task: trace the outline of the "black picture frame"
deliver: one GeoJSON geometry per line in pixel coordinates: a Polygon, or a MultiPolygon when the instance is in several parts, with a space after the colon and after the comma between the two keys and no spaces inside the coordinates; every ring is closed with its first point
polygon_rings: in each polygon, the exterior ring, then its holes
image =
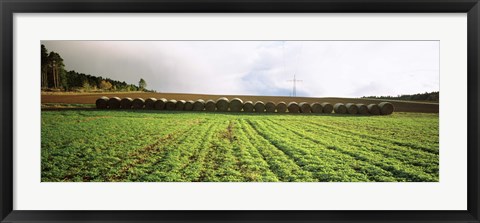
{"type": "Polygon", "coordinates": [[[148,222],[278,222],[408,222],[480,222],[479,189],[479,98],[480,94],[479,67],[479,23],[480,7],[479,0],[327,0],[144,0],[140,1],[130,0],[19,0],[0,0],[1,22],[1,36],[0,47],[2,51],[0,63],[1,72],[0,79],[1,86],[0,95],[1,100],[0,139],[0,216],[1,222],[148,222]],[[201,13],[206,12],[215,13],[219,12],[228,13],[305,13],[309,12],[338,13],[410,13],[416,12],[439,13],[463,12],[468,14],[468,166],[468,210],[464,211],[29,211],[13,210],[13,115],[13,13],[82,13],[80,12],[101,13],[147,13],[160,12],[201,13]]]}

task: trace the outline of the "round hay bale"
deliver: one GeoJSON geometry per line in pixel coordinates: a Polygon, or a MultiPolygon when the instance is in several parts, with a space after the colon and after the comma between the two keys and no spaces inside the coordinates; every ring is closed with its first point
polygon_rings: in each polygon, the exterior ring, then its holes
{"type": "Polygon", "coordinates": [[[266,112],[270,113],[274,113],[276,110],[276,106],[274,102],[267,102],[265,105],[266,112]]]}
{"type": "Polygon", "coordinates": [[[348,103],[345,105],[347,109],[347,113],[350,114],[357,114],[358,112],[358,106],[357,108],[356,104],[350,103],[348,103]]]}
{"type": "Polygon", "coordinates": [[[253,102],[251,101],[246,101],[243,106],[243,111],[246,112],[253,112],[254,108],[253,102]]]}
{"type": "Polygon", "coordinates": [[[220,97],[222,98],[217,99],[216,104],[217,111],[224,112],[228,111],[229,105],[229,100],[226,98],[224,97],[220,97]]]}
{"type": "Polygon", "coordinates": [[[299,113],[300,109],[299,105],[295,102],[290,102],[288,105],[288,109],[289,113],[299,113]]]}
{"type": "Polygon", "coordinates": [[[155,98],[149,98],[145,100],[145,109],[154,109],[155,107],[155,102],[158,100],[155,98]]]}
{"type": "Polygon", "coordinates": [[[286,103],[282,101],[282,102],[277,103],[276,107],[276,111],[279,113],[285,113],[287,110],[287,105],[286,103]]]}
{"type": "Polygon", "coordinates": [[[121,100],[119,97],[113,97],[108,100],[108,108],[111,109],[118,109],[120,108],[120,104],[121,100]]]}
{"type": "Polygon", "coordinates": [[[342,103],[337,103],[334,105],[334,109],[335,113],[340,114],[344,114],[348,111],[347,110],[346,106],[342,103]]]}
{"type": "Polygon", "coordinates": [[[256,102],[255,103],[254,108],[255,112],[265,112],[265,105],[262,101],[258,101],[256,102]]]}
{"type": "Polygon", "coordinates": [[[184,106],[184,110],[189,111],[193,110],[193,106],[194,102],[195,101],[189,100],[185,102],[184,106]]]}
{"type": "Polygon", "coordinates": [[[311,109],[312,113],[322,113],[323,109],[323,106],[319,103],[312,103],[311,105],[311,109]]]}
{"type": "Polygon", "coordinates": [[[394,108],[393,104],[392,104],[388,102],[381,102],[380,104],[379,102],[380,113],[383,115],[389,115],[393,113],[394,109],[394,108]]]}
{"type": "Polygon", "coordinates": [[[378,105],[376,104],[370,104],[366,107],[368,108],[368,112],[373,115],[380,115],[380,109],[378,105]]]}
{"type": "Polygon", "coordinates": [[[161,110],[165,109],[166,103],[167,103],[167,99],[163,98],[158,99],[156,102],[155,100],[154,107],[157,110],[161,110]]]}
{"type": "Polygon", "coordinates": [[[332,113],[333,109],[334,109],[332,104],[324,102],[325,103],[321,103],[321,104],[323,108],[323,113],[332,113]]]}
{"type": "Polygon", "coordinates": [[[243,102],[242,100],[238,98],[235,98],[231,100],[229,105],[230,111],[235,112],[240,112],[242,110],[243,106],[243,102]]]}
{"type": "Polygon", "coordinates": [[[185,105],[186,101],[184,100],[178,100],[176,103],[175,110],[181,111],[184,110],[185,105]]]}
{"type": "Polygon", "coordinates": [[[208,100],[205,104],[205,110],[211,112],[215,111],[216,107],[216,102],[213,100],[208,100]]]}
{"type": "Polygon", "coordinates": [[[358,109],[358,114],[364,115],[368,114],[368,107],[366,105],[362,104],[356,104],[356,105],[358,109]]]}
{"type": "Polygon", "coordinates": [[[132,108],[132,104],[133,100],[132,98],[126,97],[127,98],[123,98],[120,102],[120,108],[125,109],[130,109],[132,108]]]}
{"type": "Polygon", "coordinates": [[[175,100],[168,100],[165,105],[165,109],[168,110],[174,110],[176,109],[176,105],[177,101],[175,100]]]}
{"type": "Polygon", "coordinates": [[[198,100],[194,102],[193,107],[193,111],[203,111],[205,107],[205,101],[201,99],[198,99],[198,100]]]}
{"type": "Polygon", "coordinates": [[[99,109],[106,109],[108,105],[109,98],[104,96],[103,96],[99,98],[98,98],[95,103],[96,104],[96,108],[99,109]]]}
{"type": "Polygon", "coordinates": [[[300,108],[300,112],[303,113],[311,113],[311,107],[309,103],[305,102],[302,102],[299,104],[300,108]]]}
{"type": "Polygon", "coordinates": [[[135,109],[142,109],[144,106],[145,100],[142,98],[135,98],[132,102],[132,107],[135,109]]]}

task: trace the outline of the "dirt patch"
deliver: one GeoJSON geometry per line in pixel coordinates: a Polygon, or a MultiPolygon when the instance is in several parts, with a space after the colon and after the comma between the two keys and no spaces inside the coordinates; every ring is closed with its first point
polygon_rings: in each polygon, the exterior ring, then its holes
{"type": "Polygon", "coordinates": [[[233,133],[234,129],[234,122],[230,121],[228,126],[227,127],[225,131],[221,132],[221,138],[223,138],[228,139],[231,143],[235,141],[236,139],[236,135],[235,137],[233,133]]]}

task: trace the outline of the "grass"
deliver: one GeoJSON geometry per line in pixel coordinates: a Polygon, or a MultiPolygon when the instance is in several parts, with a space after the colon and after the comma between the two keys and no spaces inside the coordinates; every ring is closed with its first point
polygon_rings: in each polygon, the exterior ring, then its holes
{"type": "Polygon", "coordinates": [[[42,110],[43,109],[53,109],[70,108],[95,108],[95,104],[78,104],[60,103],[45,103],[41,105],[42,110]]]}
{"type": "Polygon", "coordinates": [[[73,181],[169,182],[318,182],[384,182],[434,182],[439,180],[439,155],[438,114],[418,113],[395,113],[389,116],[309,115],[224,113],[188,112],[69,110],[42,111],[42,163],[42,182],[73,181]]]}

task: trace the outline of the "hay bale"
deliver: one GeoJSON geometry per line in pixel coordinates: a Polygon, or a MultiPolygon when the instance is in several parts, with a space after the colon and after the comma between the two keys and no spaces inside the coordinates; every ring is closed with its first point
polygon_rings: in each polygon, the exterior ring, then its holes
{"type": "Polygon", "coordinates": [[[243,111],[246,112],[253,112],[254,108],[253,102],[251,101],[246,101],[243,106],[243,111]]]}
{"type": "Polygon", "coordinates": [[[347,113],[350,114],[357,114],[358,112],[358,106],[357,108],[356,104],[352,103],[348,103],[345,105],[347,109],[347,113]]]}
{"type": "Polygon", "coordinates": [[[358,114],[364,115],[368,114],[368,107],[366,105],[362,104],[356,104],[356,105],[358,109],[358,114]]]}
{"type": "Polygon", "coordinates": [[[300,108],[300,112],[303,113],[311,113],[311,107],[309,103],[305,102],[302,102],[299,104],[300,108]]]}
{"type": "Polygon", "coordinates": [[[99,98],[98,98],[95,103],[96,104],[96,108],[99,109],[106,109],[108,107],[108,103],[109,99],[108,97],[103,96],[99,98]]]}
{"type": "Polygon", "coordinates": [[[323,106],[319,103],[312,103],[311,105],[311,109],[312,113],[322,113],[323,111],[323,106]]]}
{"type": "Polygon", "coordinates": [[[300,109],[299,105],[295,102],[290,102],[288,105],[288,109],[289,113],[299,113],[300,109]]]}
{"type": "Polygon", "coordinates": [[[107,105],[108,103],[108,108],[111,109],[118,109],[120,108],[120,104],[121,100],[119,97],[113,97],[109,99],[107,105]]]}
{"type": "Polygon", "coordinates": [[[265,105],[266,112],[270,113],[274,113],[276,110],[276,106],[274,102],[267,102],[265,105]]]}
{"type": "Polygon", "coordinates": [[[255,103],[254,108],[255,112],[265,112],[265,105],[262,101],[258,101],[256,102],[255,103]]]}
{"type": "Polygon", "coordinates": [[[175,110],[182,111],[184,110],[185,105],[186,101],[184,100],[178,100],[176,103],[176,105],[175,110]]]}
{"type": "Polygon", "coordinates": [[[277,103],[276,107],[276,111],[279,113],[285,113],[287,109],[287,104],[285,102],[281,101],[282,102],[277,103]]]}
{"type": "Polygon", "coordinates": [[[216,107],[216,102],[213,100],[208,100],[205,104],[205,110],[211,112],[215,111],[216,107]]]}
{"type": "Polygon", "coordinates": [[[154,109],[155,107],[155,102],[158,100],[155,98],[149,98],[145,100],[145,109],[154,109]]]}
{"type": "Polygon", "coordinates": [[[198,99],[198,100],[194,102],[193,107],[193,111],[203,111],[205,107],[205,101],[201,99],[198,99]]]}
{"type": "Polygon", "coordinates": [[[167,99],[163,98],[158,99],[156,102],[155,100],[154,108],[157,110],[161,110],[165,109],[166,103],[167,103],[167,99]]]}
{"type": "Polygon", "coordinates": [[[127,98],[123,98],[120,102],[120,108],[125,109],[130,109],[132,108],[132,104],[133,100],[132,98],[126,97],[127,98]]]}
{"type": "Polygon", "coordinates": [[[145,102],[146,101],[142,98],[135,98],[132,102],[132,107],[135,109],[143,109],[145,102]]]}
{"type": "Polygon", "coordinates": [[[333,109],[334,109],[332,104],[324,102],[325,103],[321,103],[321,104],[323,108],[323,113],[332,113],[333,109]]]}
{"type": "Polygon", "coordinates": [[[389,115],[393,113],[394,109],[394,108],[393,104],[392,104],[388,102],[382,102],[378,104],[378,105],[380,109],[380,113],[383,115],[389,115]]]}
{"type": "Polygon", "coordinates": [[[242,100],[238,98],[235,98],[231,100],[229,105],[230,111],[235,112],[240,112],[242,110],[243,106],[243,102],[242,100]]]}
{"type": "Polygon", "coordinates": [[[378,105],[376,104],[370,104],[366,107],[368,108],[368,112],[373,115],[380,115],[380,109],[378,105]]]}
{"type": "Polygon", "coordinates": [[[186,101],[184,105],[184,109],[185,111],[189,111],[193,110],[193,106],[194,102],[195,101],[190,100],[186,101]]]}
{"type": "Polygon", "coordinates": [[[334,105],[334,109],[335,113],[340,114],[344,114],[348,111],[347,110],[346,106],[342,103],[337,103],[334,105]]]}
{"type": "Polygon", "coordinates": [[[176,105],[177,101],[172,99],[173,100],[168,100],[165,105],[165,109],[168,110],[174,110],[176,109],[176,105]]]}
{"type": "Polygon", "coordinates": [[[226,97],[222,97],[218,99],[217,98],[216,105],[217,111],[224,112],[228,111],[229,105],[229,101],[226,97]]]}

